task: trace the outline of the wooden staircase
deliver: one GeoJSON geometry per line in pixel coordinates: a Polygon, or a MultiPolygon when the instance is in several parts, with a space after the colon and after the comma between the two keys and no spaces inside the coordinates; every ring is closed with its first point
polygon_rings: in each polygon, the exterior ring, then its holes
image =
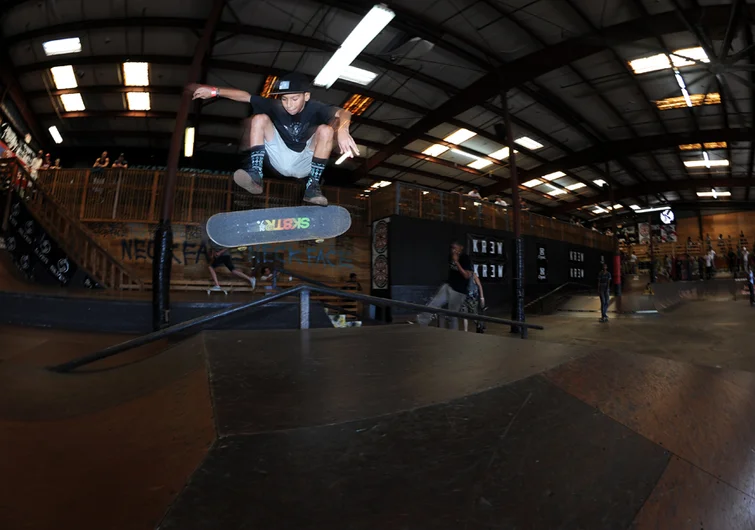
{"type": "Polygon", "coordinates": [[[76,264],[101,286],[108,289],[125,290],[144,290],[144,283],[122,263],[111,255],[96,240],[93,234],[86,229],[83,225],[55,202],[38,182],[30,178],[25,169],[14,159],[2,159],[0,163],[0,179],[8,182],[10,188],[2,226],[6,229],[12,192],[23,198],[28,209],[37,221],[76,264]]]}

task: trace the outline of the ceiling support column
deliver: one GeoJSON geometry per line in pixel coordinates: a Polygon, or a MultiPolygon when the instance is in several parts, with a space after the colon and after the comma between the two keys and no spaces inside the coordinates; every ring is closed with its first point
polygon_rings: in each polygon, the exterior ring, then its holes
{"type": "Polygon", "coordinates": [[[173,242],[172,221],[180,150],[192,98],[189,86],[199,80],[203,62],[210,47],[211,41],[225,5],[225,0],[213,0],[212,7],[200,39],[196,47],[193,59],[189,69],[186,85],[182,93],[179,109],[177,113],[169,150],[166,176],[163,191],[163,201],[160,220],[155,232],[154,241],[153,282],[153,329],[158,330],[170,324],[170,305],[169,300],[173,242]]]}

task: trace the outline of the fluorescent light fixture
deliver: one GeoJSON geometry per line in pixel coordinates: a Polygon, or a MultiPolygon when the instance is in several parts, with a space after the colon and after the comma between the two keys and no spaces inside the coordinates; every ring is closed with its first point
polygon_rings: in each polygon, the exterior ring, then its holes
{"type": "Polygon", "coordinates": [[[601,208],[603,207],[597,206],[596,207],[594,211],[593,209],[593,213],[598,214],[603,213],[607,213],[608,210],[601,208]]]}
{"type": "Polygon", "coordinates": [[[579,182],[574,184],[567,186],[566,187],[567,190],[574,191],[586,187],[586,183],[579,182]]]}
{"type": "Polygon", "coordinates": [[[461,156],[474,159],[474,160],[478,160],[480,158],[475,155],[456,149],[451,149],[451,152],[461,156]]]}
{"type": "Polygon", "coordinates": [[[456,131],[443,139],[447,142],[452,143],[458,145],[470,139],[477,134],[464,128],[461,128],[456,131]]]}
{"type": "Polygon", "coordinates": [[[641,74],[671,68],[671,63],[668,56],[662,53],[656,55],[639,58],[629,61],[629,65],[635,74],[641,74]]]}
{"type": "Polygon", "coordinates": [[[184,157],[192,157],[194,152],[195,128],[193,127],[188,127],[185,129],[184,150],[184,157]]]}
{"type": "Polygon", "coordinates": [[[352,66],[347,66],[339,76],[340,79],[365,86],[368,85],[374,81],[378,74],[373,72],[352,66]]]}
{"type": "Polygon", "coordinates": [[[442,154],[449,150],[449,147],[439,144],[434,144],[423,151],[423,154],[430,156],[437,157],[442,154]]]}
{"type": "Polygon", "coordinates": [[[335,165],[339,165],[343,163],[348,157],[349,159],[349,154],[348,152],[343,154],[336,160],[335,165]]]}
{"type": "Polygon", "coordinates": [[[723,160],[715,160],[706,159],[702,160],[684,161],[684,165],[689,168],[695,168],[704,167],[708,168],[715,167],[724,167],[729,166],[729,161],[725,159],[723,160]]]}
{"type": "Polygon", "coordinates": [[[315,78],[314,85],[329,88],[366,47],[391,21],[395,17],[395,13],[381,4],[373,7],[354,29],[315,78]]]}
{"type": "Polygon", "coordinates": [[[519,144],[528,149],[533,150],[539,149],[543,147],[543,145],[536,141],[530,138],[525,136],[515,140],[515,143],[519,144]]]}
{"type": "Polygon", "coordinates": [[[422,195],[426,195],[430,193],[429,191],[422,191],[422,195]]]}
{"type": "Polygon", "coordinates": [[[542,184],[542,181],[538,179],[534,179],[529,181],[522,184],[523,186],[531,188],[536,186],[542,184]]]}
{"type": "Polygon", "coordinates": [[[469,164],[468,163],[468,167],[475,168],[473,169],[481,170],[493,164],[491,161],[485,159],[479,158],[477,160],[469,164]]]}
{"type": "Polygon", "coordinates": [[[679,67],[693,65],[697,62],[709,63],[710,61],[702,47],[694,47],[673,51],[671,57],[671,61],[673,66],[678,68],[679,67]]]}
{"type": "Polygon", "coordinates": [[[636,213],[649,213],[667,210],[671,209],[671,206],[664,206],[662,207],[654,207],[643,209],[636,210],[636,213]]]}
{"type": "Polygon", "coordinates": [[[722,197],[729,197],[731,196],[731,192],[727,191],[720,191],[712,190],[709,192],[697,192],[697,196],[700,197],[711,197],[715,198],[722,197]]]}
{"type": "Polygon", "coordinates": [[[492,153],[488,156],[497,160],[503,160],[508,158],[509,156],[509,147],[505,147],[492,153]]]}
{"type": "Polygon", "coordinates": [[[72,93],[70,94],[63,94],[60,96],[61,102],[66,112],[74,112],[87,110],[80,93],[72,93]]]}
{"type": "Polygon", "coordinates": [[[630,205],[630,208],[635,211],[640,210],[640,206],[638,205],[630,205]]]}
{"type": "Polygon", "coordinates": [[[51,56],[75,53],[78,53],[82,51],[81,43],[79,37],[73,37],[71,38],[67,38],[44,42],[43,47],[46,56],[51,56]]]}
{"type": "Polygon", "coordinates": [[[606,181],[602,179],[598,179],[593,181],[594,184],[599,187],[604,187],[602,186],[606,185],[606,181]]]}
{"type": "Polygon", "coordinates": [[[63,141],[62,137],[56,126],[52,126],[47,129],[54,140],[56,144],[61,144],[63,141]]]}
{"type": "Polygon", "coordinates": [[[129,110],[134,111],[147,111],[151,109],[150,93],[146,92],[128,92],[126,95],[129,110]]]}
{"type": "Polygon", "coordinates": [[[149,63],[143,62],[124,62],[123,67],[124,85],[129,86],[149,86],[149,63]]]}
{"type": "Polygon", "coordinates": [[[390,181],[378,181],[380,182],[376,182],[371,185],[371,188],[375,189],[389,186],[393,183],[390,181]]]}
{"type": "Polygon", "coordinates": [[[557,172],[552,173],[542,176],[541,178],[547,181],[551,181],[564,176],[566,175],[565,173],[561,171],[557,171],[557,172]]]}
{"type": "Polygon", "coordinates": [[[694,144],[683,144],[679,145],[679,150],[700,150],[704,148],[708,150],[719,149],[723,149],[727,147],[727,141],[721,142],[707,142],[702,145],[698,143],[694,144]]]}
{"type": "Polygon", "coordinates": [[[672,53],[671,57],[663,53],[631,60],[629,64],[635,74],[639,74],[668,69],[694,65],[695,61],[708,63],[709,59],[701,47],[696,47],[677,50],[672,53]]]}
{"type": "Polygon", "coordinates": [[[687,93],[686,95],[656,100],[655,102],[659,110],[666,110],[683,108],[691,106],[693,107],[705,105],[721,104],[720,93],[696,94],[691,94],[687,93]]]}
{"type": "Polygon", "coordinates": [[[66,65],[51,68],[51,74],[56,87],[59,90],[74,88],[78,86],[77,80],[72,65],[66,65]]]}
{"type": "Polygon", "coordinates": [[[562,195],[567,193],[565,190],[561,189],[554,189],[545,193],[551,196],[555,196],[562,195]]]}
{"type": "Polygon", "coordinates": [[[619,204],[614,204],[613,207],[614,210],[618,210],[623,208],[623,205],[619,204]]]}

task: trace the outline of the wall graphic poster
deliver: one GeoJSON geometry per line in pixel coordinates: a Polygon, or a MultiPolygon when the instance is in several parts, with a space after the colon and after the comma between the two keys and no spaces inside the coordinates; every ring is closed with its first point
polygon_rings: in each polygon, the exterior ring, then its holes
{"type": "Polygon", "coordinates": [[[371,271],[372,289],[389,289],[389,267],[388,256],[389,228],[390,218],[385,218],[372,222],[372,264],[371,271]]]}
{"type": "Polygon", "coordinates": [[[678,242],[677,236],[676,229],[676,224],[661,224],[660,227],[660,237],[662,242],[678,242]]]}
{"type": "Polygon", "coordinates": [[[78,267],[57,243],[34,218],[20,199],[14,194],[8,221],[10,229],[5,241],[6,248],[10,253],[17,267],[28,279],[45,283],[56,283],[62,286],[74,285],[78,287],[99,288],[97,282],[82,272],[77,277],[78,267]]]}
{"type": "Polygon", "coordinates": [[[481,280],[491,282],[501,282],[505,280],[507,265],[506,249],[504,240],[500,238],[471,234],[467,234],[467,246],[466,250],[472,261],[475,273],[481,280]]]}
{"type": "Polygon", "coordinates": [[[569,250],[569,278],[573,280],[580,280],[585,278],[585,256],[584,252],[577,250],[569,250]]]}
{"type": "Polygon", "coordinates": [[[545,283],[548,281],[547,276],[547,256],[546,247],[540,243],[537,247],[537,281],[540,283],[545,283]]]}

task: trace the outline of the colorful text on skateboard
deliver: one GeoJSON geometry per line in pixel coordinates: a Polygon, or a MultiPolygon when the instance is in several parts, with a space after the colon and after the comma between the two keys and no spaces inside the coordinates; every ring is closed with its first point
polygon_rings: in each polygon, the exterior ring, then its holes
{"type": "Polygon", "coordinates": [[[286,230],[307,229],[310,225],[310,217],[300,217],[298,218],[286,218],[257,221],[260,231],[273,231],[286,230]]]}

